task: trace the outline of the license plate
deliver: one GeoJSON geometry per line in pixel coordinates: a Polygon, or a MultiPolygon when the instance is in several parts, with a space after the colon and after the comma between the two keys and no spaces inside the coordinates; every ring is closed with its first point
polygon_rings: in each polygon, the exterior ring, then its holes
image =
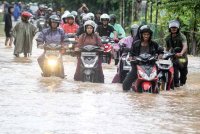
{"type": "Polygon", "coordinates": [[[96,56],[96,52],[81,52],[81,55],[84,56],[96,56]]]}

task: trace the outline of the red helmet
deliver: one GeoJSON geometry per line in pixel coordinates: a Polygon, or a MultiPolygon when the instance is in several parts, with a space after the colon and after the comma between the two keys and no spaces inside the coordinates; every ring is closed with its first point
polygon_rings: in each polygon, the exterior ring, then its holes
{"type": "Polygon", "coordinates": [[[28,18],[32,17],[32,14],[26,11],[25,11],[23,12],[22,12],[21,16],[24,17],[28,17],[28,18]]]}

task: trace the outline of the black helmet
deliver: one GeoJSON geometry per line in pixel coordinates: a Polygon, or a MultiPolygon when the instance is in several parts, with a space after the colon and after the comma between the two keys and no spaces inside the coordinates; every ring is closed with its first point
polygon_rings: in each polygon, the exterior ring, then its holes
{"type": "Polygon", "coordinates": [[[150,39],[151,39],[153,32],[148,25],[142,25],[144,26],[140,27],[140,37],[142,40],[142,35],[144,32],[148,32],[150,35],[150,39]]]}
{"type": "Polygon", "coordinates": [[[61,20],[59,16],[57,15],[51,15],[49,18],[49,26],[50,24],[50,27],[52,22],[57,23],[58,23],[58,27],[59,25],[61,20]]]}
{"type": "Polygon", "coordinates": [[[110,20],[113,20],[115,24],[116,21],[116,17],[117,18],[115,14],[110,14],[110,20]]]}
{"type": "Polygon", "coordinates": [[[141,34],[145,32],[151,33],[149,34],[152,35],[153,33],[153,32],[148,25],[143,25],[140,29],[140,34],[141,34]]]}

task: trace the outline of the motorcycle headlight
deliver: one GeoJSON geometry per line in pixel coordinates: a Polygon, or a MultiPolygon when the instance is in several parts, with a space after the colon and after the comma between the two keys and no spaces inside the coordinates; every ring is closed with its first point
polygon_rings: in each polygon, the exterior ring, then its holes
{"type": "Polygon", "coordinates": [[[48,61],[48,65],[52,66],[56,66],[57,62],[57,60],[55,59],[49,59],[48,61]]]}
{"type": "Polygon", "coordinates": [[[143,78],[147,80],[149,79],[149,78],[146,73],[141,71],[142,70],[138,70],[138,74],[143,78]]]}
{"type": "Polygon", "coordinates": [[[156,70],[151,73],[149,77],[146,73],[139,70],[138,71],[139,75],[143,78],[149,81],[153,80],[157,75],[157,71],[156,70]]]}
{"type": "Polygon", "coordinates": [[[71,48],[73,47],[73,44],[69,44],[68,47],[71,48]]]}
{"type": "Polygon", "coordinates": [[[149,80],[150,80],[154,79],[157,75],[157,71],[155,69],[150,75],[149,80]]]}
{"type": "Polygon", "coordinates": [[[44,22],[40,22],[40,25],[44,25],[46,23],[44,22]]]}

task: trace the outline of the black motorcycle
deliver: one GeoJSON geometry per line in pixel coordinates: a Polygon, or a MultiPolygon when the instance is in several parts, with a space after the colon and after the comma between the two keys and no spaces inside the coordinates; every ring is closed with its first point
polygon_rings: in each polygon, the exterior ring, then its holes
{"type": "Polygon", "coordinates": [[[100,49],[100,47],[92,45],[87,45],[81,48],[80,49],[81,66],[81,71],[82,81],[84,82],[88,81],[89,82],[98,82],[98,69],[97,71],[98,65],[98,61],[99,63],[101,53],[103,53],[103,50],[100,49]]]}

